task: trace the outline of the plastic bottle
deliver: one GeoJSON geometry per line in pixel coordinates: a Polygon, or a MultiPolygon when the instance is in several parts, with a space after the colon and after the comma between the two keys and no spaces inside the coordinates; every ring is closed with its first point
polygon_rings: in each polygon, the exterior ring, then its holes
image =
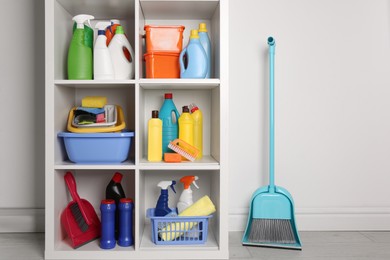
{"type": "Polygon", "coordinates": [[[114,71],[113,66],[108,48],[106,44],[107,39],[105,34],[105,30],[111,23],[107,21],[105,22],[98,22],[95,27],[98,29],[98,36],[95,43],[93,55],[94,57],[93,61],[94,65],[93,67],[94,71],[94,79],[99,80],[103,80],[114,79],[114,71]]]}
{"type": "MultiPolygon", "coordinates": [[[[121,25],[120,22],[120,20],[115,19],[111,19],[110,22],[110,26],[108,26],[105,32],[105,34],[107,38],[106,45],[109,46],[109,44],[114,36],[116,31],[116,28],[121,25]]],[[[124,48],[123,51],[125,56],[130,63],[131,60],[131,55],[128,49],[124,48]]],[[[127,38],[126,34],[125,35],[127,38]]]]}
{"type": "Polygon", "coordinates": [[[171,210],[168,205],[168,187],[170,186],[172,190],[176,193],[174,186],[176,183],[177,182],[173,180],[171,181],[163,181],[159,182],[157,186],[161,188],[161,193],[156,204],[155,211],[155,216],[165,216],[171,213],[171,210]]]}
{"type": "Polygon", "coordinates": [[[162,120],[158,118],[159,114],[157,110],[153,110],[152,113],[152,117],[148,122],[148,161],[155,162],[161,161],[162,159],[162,120]]]}
{"type": "Polygon", "coordinates": [[[180,180],[184,185],[184,189],[180,196],[179,201],[177,204],[178,212],[179,214],[184,210],[193,204],[193,199],[192,194],[193,192],[191,188],[191,184],[193,184],[198,190],[199,188],[195,181],[199,179],[198,176],[185,176],[180,179],[180,180]]]}
{"type": "MultiPolygon", "coordinates": [[[[91,48],[93,48],[94,38],[94,30],[93,30],[89,20],[86,22],[88,22],[87,25],[84,21],[84,28],[85,32],[84,37],[84,41],[85,45],[91,48]]],[[[77,28],[77,24],[78,23],[74,22],[73,27],[73,33],[77,28]]]]}
{"type": "Polygon", "coordinates": [[[201,44],[199,38],[198,30],[191,30],[190,40],[186,48],[182,50],[179,57],[180,69],[180,78],[205,78],[207,74],[208,68],[208,64],[207,66],[208,61],[206,53],[201,44]],[[185,53],[187,57],[187,66],[184,65],[184,57],[185,53]]]}
{"type": "Polygon", "coordinates": [[[115,214],[116,208],[115,201],[110,199],[106,200],[102,200],[101,203],[100,207],[101,213],[101,232],[100,247],[103,249],[110,249],[114,248],[116,244],[115,233],[115,214]]]}
{"type": "Polygon", "coordinates": [[[116,31],[116,28],[121,25],[119,20],[115,19],[111,19],[110,22],[110,26],[107,27],[105,33],[105,34],[107,38],[106,45],[109,46],[109,44],[114,36],[116,31]]]}
{"type": "Polygon", "coordinates": [[[83,79],[85,80],[92,79],[93,71],[93,66],[92,45],[90,46],[85,43],[85,35],[84,22],[95,18],[90,15],[78,15],[72,18],[77,23],[77,27],[74,32],[71,40],[68,52],[68,79],[83,79]]]}
{"type": "Polygon", "coordinates": [[[199,151],[199,155],[198,153],[197,159],[201,159],[203,155],[203,116],[202,112],[198,107],[196,104],[192,103],[190,106],[191,114],[192,117],[194,122],[194,128],[193,138],[194,142],[193,144],[199,151]]]}
{"type": "Polygon", "coordinates": [[[182,111],[182,113],[178,120],[179,126],[179,139],[180,139],[186,142],[191,145],[194,145],[194,120],[190,113],[189,114],[189,110],[188,106],[183,106],[182,111]]]}
{"type": "Polygon", "coordinates": [[[134,78],[134,52],[128,40],[124,34],[123,26],[118,26],[116,29],[115,34],[108,47],[113,65],[114,69],[115,79],[130,79],[134,78]],[[130,52],[130,60],[127,59],[123,49],[126,49],[130,52]]]}
{"type": "Polygon", "coordinates": [[[207,64],[208,68],[207,73],[205,78],[210,78],[211,76],[211,43],[207,28],[206,23],[200,23],[199,26],[199,38],[200,42],[204,49],[207,57],[207,64]]]}
{"type": "Polygon", "coordinates": [[[123,247],[127,247],[133,245],[134,241],[133,237],[133,233],[132,229],[133,225],[133,214],[134,204],[131,198],[123,198],[121,199],[120,200],[118,209],[119,211],[119,232],[118,245],[123,247]]]}
{"type": "MultiPolygon", "coordinates": [[[[126,196],[122,186],[121,183],[123,176],[120,172],[116,172],[109,183],[106,188],[106,199],[111,199],[115,201],[117,209],[119,206],[120,199],[125,198],[126,196]]],[[[119,214],[117,211],[115,214],[116,225],[115,226],[115,235],[116,239],[118,237],[119,223],[119,214]]]]}
{"type": "Polygon", "coordinates": [[[180,115],[172,99],[173,97],[172,93],[165,93],[164,98],[165,98],[162,106],[160,110],[159,117],[162,121],[163,125],[162,126],[162,152],[164,153],[169,152],[173,152],[168,147],[169,142],[173,140],[178,138],[178,123],[177,121],[180,115]]]}

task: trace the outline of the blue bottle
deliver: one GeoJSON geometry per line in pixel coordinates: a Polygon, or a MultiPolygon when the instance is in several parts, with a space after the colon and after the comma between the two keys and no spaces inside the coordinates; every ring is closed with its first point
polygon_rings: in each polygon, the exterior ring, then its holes
{"type": "Polygon", "coordinates": [[[210,78],[211,76],[211,42],[209,37],[207,28],[206,23],[200,23],[199,26],[199,38],[202,45],[206,53],[207,59],[208,68],[206,76],[206,78],[210,78]]]}
{"type": "Polygon", "coordinates": [[[168,205],[168,187],[170,186],[172,190],[176,193],[174,186],[176,183],[177,182],[173,180],[171,181],[163,181],[159,182],[157,186],[161,188],[161,193],[156,204],[155,211],[155,216],[159,216],[162,217],[167,215],[171,213],[171,210],[168,205]]]}
{"type": "Polygon", "coordinates": [[[169,152],[173,152],[168,147],[169,142],[174,140],[178,138],[178,119],[180,115],[172,99],[172,93],[166,93],[164,102],[160,110],[159,117],[162,121],[162,133],[163,137],[162,142],[162,152],[164,153],[169,152]]]}
{"type": "Polygon", "coordinates": [[[114,248],[116,244],[115,233],[115,214],[116,208],[115,201],[111,199],[101,200],[100,211],[101,209],[101,232],[100,247],[103,249],[110,249],[114,248]]]}
{"type": "Polygon", "coordinates": [[[205,78],[207,74],[208,68],[208,61],[206,53],[200,41],[199,37],[198,30],[191,30],[190,41],[186,48],[184,48],[180,54],[179,60],[180,66],[180,78],[205,78]],[[187,66],[185,66],[184,61],[184,57],[185,53],[187,58],[187,66]]]}
{"type": "Polygon", "coordinates": [[[133,245],[133,229],[132,231],[133,223],[133,212],[134,204],[131,198],[122,198],[120,200],[118,208],[119,212],[119,230],[118,245],[123,247],[127,247],[133,245]]]}

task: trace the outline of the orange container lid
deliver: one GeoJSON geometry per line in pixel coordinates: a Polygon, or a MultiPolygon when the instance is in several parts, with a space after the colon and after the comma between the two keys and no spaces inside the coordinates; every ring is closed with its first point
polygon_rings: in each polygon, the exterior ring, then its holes
{"type": "Polygon", "coordinates": [[[147,30],[149,30],[153,28],[160,28],[177,29],[184,30],[185,28],[185,26],[181,25],[145,25],[144,28],[145,32],[147,30]]]}

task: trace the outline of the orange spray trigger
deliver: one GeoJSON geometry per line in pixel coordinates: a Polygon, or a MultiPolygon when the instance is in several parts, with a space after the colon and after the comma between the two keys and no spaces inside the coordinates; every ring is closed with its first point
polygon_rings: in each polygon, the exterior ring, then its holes
{"type": "Polygon", "coordinates": [[[198,176],[185,176],[181,178],[180,181],[181,182],[184,184],[184,189],[188,189],[189,188],[191,184],[195,184],[194,185],[198,190],[199,188],[195,181],[199,179],[198,176]]]}

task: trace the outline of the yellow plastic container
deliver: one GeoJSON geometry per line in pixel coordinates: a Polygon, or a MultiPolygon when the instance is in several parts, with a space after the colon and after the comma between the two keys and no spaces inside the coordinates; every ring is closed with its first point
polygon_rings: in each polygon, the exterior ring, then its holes
{"type": "Polygon", "coordinates": [[[126,126],[124,118],[124,115],[121,107],[117,105],[116,107],[117,109],[118,119],[117,117],[117,122],[114,126],[104,127],[95,127],[83,128],[79,128],[72,126],[72,122],[74,117],[74,112],[76,109],[76,107],[73,107],[70,111],[68,116],[67,129],[69,131],[75,133],[102,133],[115,132],[119,132],[125,128],[126,126]]]}
{"type": "Polygon", "coordinates": [[[158,112],[159,111],[156,110],[152,111],[152,117],[148,122],[148,161],[155,162],[163,161],[162,160],[162,120],[158,118],[158,112]]]}
{"type": "Polygon", "coordinates": [[[178,120],[179,130],[179,139],[180,139],[189,144],[193,146],[194,144],[194,122],[193,118],[189,112],[189,110],[188,106],[183,106],[183,111],[181,115],[178,120]]]}
{"type": "Polygon", "coordinates": [[[196,104],[191,104],[190,106],[191,110],[191,114],[193,118],[194,122],[194,138],[193,136],[194,141],[194,145],[199,151],[198,155],[196,159],[201,159],[203,155],[203,115],[201,111],[196,104]]]}

